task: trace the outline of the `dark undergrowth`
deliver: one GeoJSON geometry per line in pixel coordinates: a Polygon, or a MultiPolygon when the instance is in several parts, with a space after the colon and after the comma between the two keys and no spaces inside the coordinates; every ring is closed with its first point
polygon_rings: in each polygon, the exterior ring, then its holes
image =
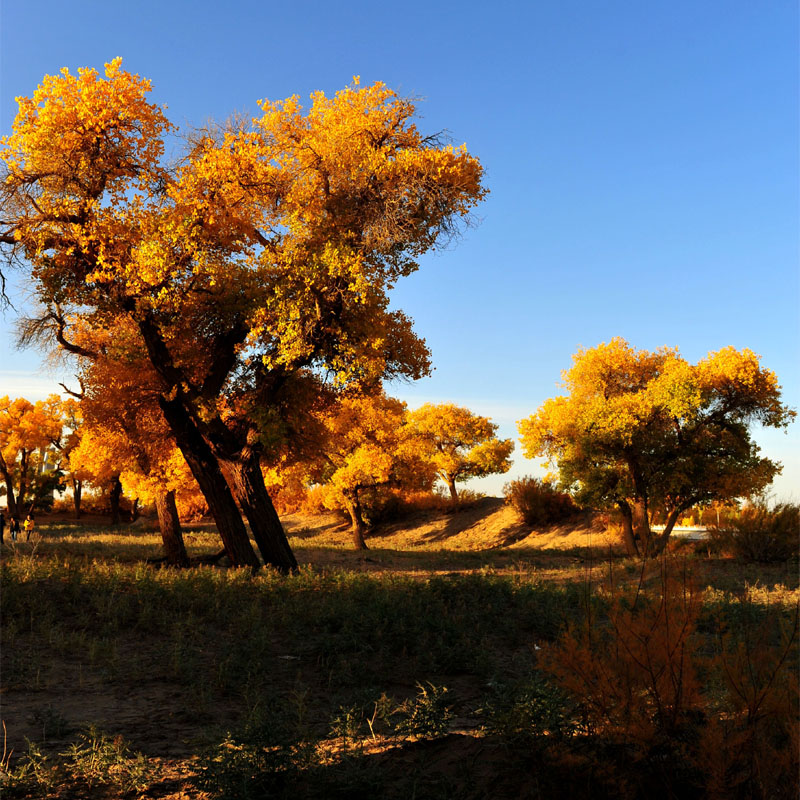
{"type": "Polygon", "coordinates": [[[144,564],[95,561],[71,552],[16,554],[3,563],[3,716],[10,734],[1,769],[7,797],[165,797],[180,791],[197,798],[293,797],[542,798],[794,797],[797,763],[797,644],[795,587],[751,587],[727,574],[725,589],[696,588],[685,561],[670,566],[676,577],[666,582],[661,572],[642,575],[634,564],[617,563],[611,580],[595,585],[579,578],[547,583],[531,572],[493,574],[491,570],[422,578],[399,573],[304,569],[294,577],[203,567],[180,571],[158,570],[144,564]],[[681,636],[661,636],[665,626],[681,636]]]}

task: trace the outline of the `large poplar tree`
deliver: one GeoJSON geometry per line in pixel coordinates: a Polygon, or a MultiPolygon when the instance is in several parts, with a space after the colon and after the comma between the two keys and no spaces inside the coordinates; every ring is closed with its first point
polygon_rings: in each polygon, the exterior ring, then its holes
{"type": "Polygon", "coordinates": [[[404,314],[389,309],[388,292],[397,280],[417,269],[417,257],[451,234],[483,195],[480,163],[465,151],[423,136],[413,123],[414,105],[379,83],[365,88],[355,84],[330,98],[316,92],[306,114],[295,97],[282,102],[262,102],[259,118],[190,134],[188,151],[174,164],[164,162],[165,140],[174,130],[161,108],[146,100],[150,82],[124,71],[119,58],[106,65],[104,78],[92,69],[46,77],[31,99],[21,97],[12,135],[3,140],[0,156],[5,166],[0,207],[0,238],[10,257],[29,264],[41,301],[60,316],[87,312],[108,328],[120,315],[134,324],[150,363],[162,383],[158,403],[173,435],[204,494],[233,564],[258,565],[236,503],[243,509],[265,561],[285,571],[296,563],[264,485],[261,463],[279,407],[296,374],[311,370],[341,384],[398,376],[419,377],[429,370],[429,353],[404,314]]]}

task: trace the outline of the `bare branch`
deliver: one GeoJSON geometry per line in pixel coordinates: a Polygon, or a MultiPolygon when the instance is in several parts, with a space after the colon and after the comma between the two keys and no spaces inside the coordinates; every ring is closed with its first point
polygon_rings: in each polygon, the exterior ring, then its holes
{"type": "Polygon", "coordinates": [[[59,385],[63,388],[66,393],[76,398],[76,399],[80,400],[84,399],[85,391],[81,381],[81,392],[76,392],[70,389],[63,383],[59,381],[59,385]]]}

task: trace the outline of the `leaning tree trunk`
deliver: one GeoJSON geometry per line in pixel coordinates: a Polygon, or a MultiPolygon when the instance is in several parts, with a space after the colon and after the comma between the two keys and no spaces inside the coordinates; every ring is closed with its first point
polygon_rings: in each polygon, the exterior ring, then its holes
{"type": "Polygon", "coordinates": [[[73,497],[73,504],[75,515],[75,519],[78,520],[81,518],[81,508],[82,486],[82,481],[74,478],[72,479],[73,497]]]}
{"type": "Polygon", "coordinates": [[[8,471],[4,469],[3,474],[7,489],[6,500],[7,510],[10,517],[16,516],[18,512],[16,498],[13,485],[13,481],[8,471]]]}
{"type": "Polygon", "coordinates": [[[158,492],[155,497],[155,502],[166,562],[171,565],[184,567],[189,565],[189,559],[185,547],[175,499],[175,491],[158,492]]]}
{"type": "Polygon", "coordinates": [[[658,555],[664,551],[668,542],[669,538],[680,515],[684,510],[682,505],[669,512],[666,522],[663,532],[659,536],[655,538],[653,555],[658,555]]]}
{"type": "Polygon", "coordinates": [[[122,493],[122,485],[118,475],[112,479],[112,480],[109,498],[111,508],[112,520],[112,525],[119,525],[121,520],[120,515],[120,500],[122,493]]]}
{"type": "Polygon", "coordinates": [[[279,518],[265,485],[257,452],[249,452],[240,459],[224,462],[233,495],[240,505],[250,524],[251,530],[265,564],[272,566],[284,573],[297,571],[297,563],[279,518]]]}
{"type": "Polygon", "coordinates": [[[159,404],[177,444],[200,488],[208,505],[222,539],[227,554],[233,566],[250,566],[256,569],[261,565],[251,544],[241,515],[216,458],[188,413],[179,400],[169,400],[161,396],[159,404]]]}
{"type": "Polygon", "coordinates": [[[346,508],[351,518],[353,542],[355,549],[360,550],[368,549],[364,536],[365,526],[362,515],[359,501],[357,495],[355,497],[346,499],[346,508]]]}

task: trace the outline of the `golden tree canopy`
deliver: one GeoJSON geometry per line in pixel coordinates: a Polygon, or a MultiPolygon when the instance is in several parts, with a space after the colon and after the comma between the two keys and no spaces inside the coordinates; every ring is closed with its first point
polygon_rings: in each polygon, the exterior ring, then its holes
{"type": "MultiPolygon", "coordinates": [[[[192,341],[228,335],[241,356],[240,367],[282,369],[317,363],[344,379],[426,373],[429,354],[402,312],[389,310],[386,292],[398,278],[416,269],[416,257],[456,230],[457,224],[485,194],[480,163],[465,151],[422,136],[413,121],[415,105],[379,83],[364,88],[356,82],[330,99],[318,91],[305,114],[296,97],[280,102],[261,101],[262,115],[244,123],[234,123],[193,133],[187,155],[171,170],[164,162],[165,138],[173,130],[162,109],[146,100],[150,82],[123,70],[119,58],[107,64],[104,77],[89,68],[47,77],[31,98],[20,98],[12,135],[1,140],[0,157],[5,164],[0,240],[31,263],[44,301],[127,314],[153,323],[169,347],[193,332],[192,341]]],[[[185,354],[175,346],[172,360],[180,367],[185,354]]]]}
{"type": "Polygon", "coordinates": [[[432,465],[439,477],[448,484],[452,497],[456,499],[455,482],[509,471],[513,444],[512,440],[501,440],[496,437],[497,425],[488,418],[475,414],[468,409],[451,404],[426,404],[409,413],[409,427],[414,436],[410,441],[422,457],[432,465]]]}
{"type": "Polygon", "coordinates": [[[566,395],[546,401],[534,415],[518,423],[526,457],[543,456],[558,466],[563,486],[575,490],[585,503],[658,508],[673,517],[696,504],[748,494],[766,487],[780,470],[780,465],[762,456],[749,431],[753,423],[778,428],[787,426],[796,414],[782,403],[776,374],[761,366],[759,357],[751,351],[726,347],[693,365],[681,357],[675,348],[662,348],[653,352],[636,350],[620,337],[593,348],[576,352],[572,368],[563,374],[566,395]]]}

